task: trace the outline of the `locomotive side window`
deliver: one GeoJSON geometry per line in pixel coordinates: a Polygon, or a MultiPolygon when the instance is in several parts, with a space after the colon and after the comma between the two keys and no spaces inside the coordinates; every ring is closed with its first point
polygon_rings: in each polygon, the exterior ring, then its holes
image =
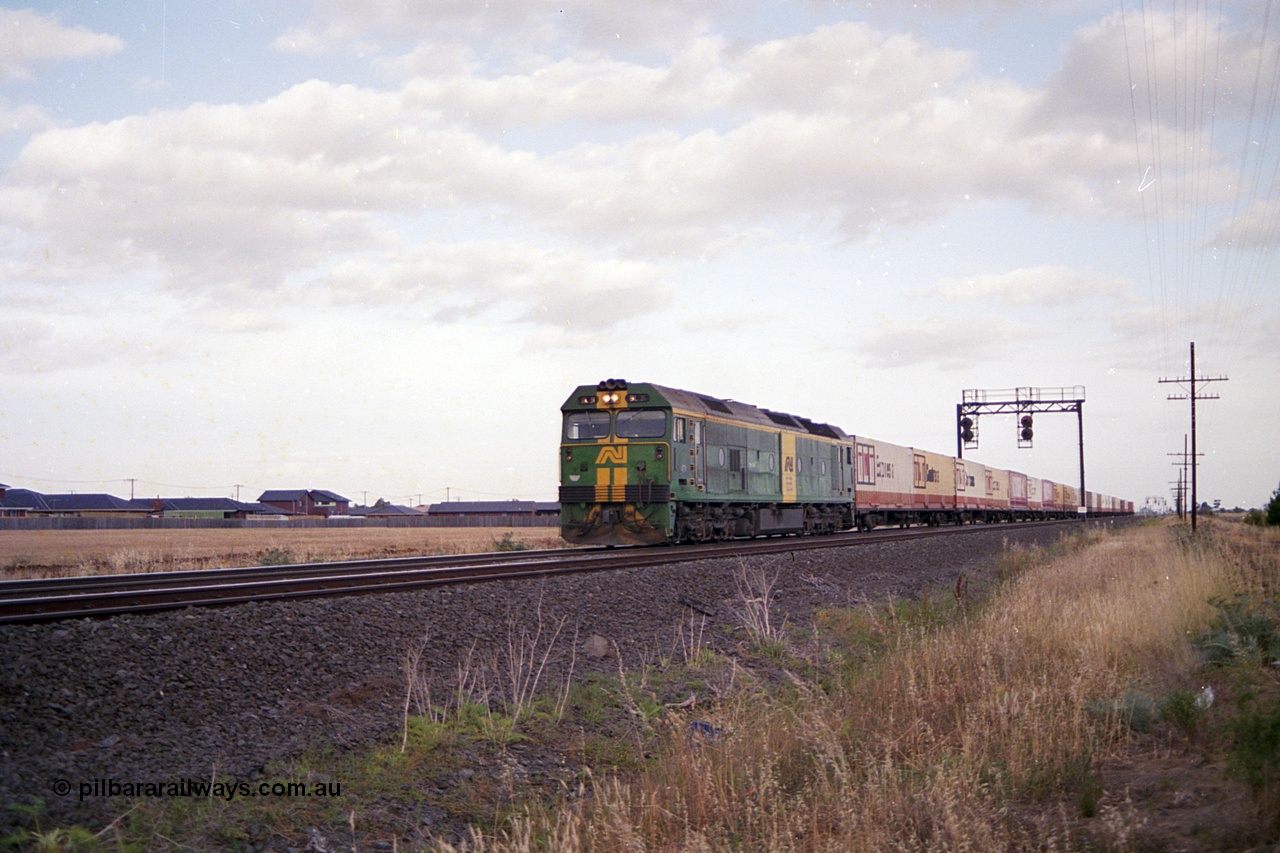
{"type": "Polygon", "coordinates": [[[673,442],[682,443],[686,441],[686,421],[683,417],[678,417],[673,419],[673,442]]]}
{"type": "Polygon", "coordinates": [[[666,422],[665,412],[658,410],[624,410],[617,413],[616,426],[617,438],[659,438],[665,434],[666,422]]]}
{"type": "Polygon", "coordinates": [[[610,426],[609,424],[610,416],[608,412],[590,411],[588,412],[575,412],[567,415],[565,421],[565,436],[567,440],[591,440],[609,437],[610,426]]]}

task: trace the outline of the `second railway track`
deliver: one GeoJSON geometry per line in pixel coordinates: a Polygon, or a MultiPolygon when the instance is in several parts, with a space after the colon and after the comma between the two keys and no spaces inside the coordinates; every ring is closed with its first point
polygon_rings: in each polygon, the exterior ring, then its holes
{"type": "MultiPolygon", "coordinates": [[[[470,583],[626,568],[752,554],[877,544],[927,536],[958,535],[993,530],[989,524],[955,528],[915,528],[780,539],[740,540],[695,546],[612,549],[570,549],[491,554],[419,557],[123,575],[0,581],[0,624],[27,623],[145,612],[194,606],[227,605],[256,601],[387,592],[458,583],[470,583]]],[[[1037,522],[1018,526],[1078,526],[1081,522],[1037,522]]]]}

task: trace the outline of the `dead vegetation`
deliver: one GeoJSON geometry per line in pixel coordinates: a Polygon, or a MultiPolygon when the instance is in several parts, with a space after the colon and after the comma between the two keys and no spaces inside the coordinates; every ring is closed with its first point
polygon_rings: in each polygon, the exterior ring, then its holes
{"type": "Polygon", "coordinates": [[[0,580],[7,579],[157,572],[248,566],[274,562],[327,562],[345,560],[487,552],[517,544],[536,549],[557,548],[563,545],[556,528],[369,528],[281,528],[0,531],[0,580]]]}
{"type": "Polygon", "coordinates": [[[1267,726],[1280,717],[1273,654],[1240,637],[1240,625],[1258,623],[1254,608],[1268,606],[1277,575],[1277,539],[1232,526],[1191,542],[1157,526],[1078,542],[1054,559],[1043,553],[1014,554],[1008,564],[1011,580],[982,605],[956,598],[827,611],[809,635],[760,631],[770,589],[767,578],[743,578],[744,628],[761,658],[751,669],[773,676],[743,680],[735,693],[698,711],[713,740],[691,737],[689,723],[671,722],[655,730],[647,749],[656,757],[636,773],[595,777],[576,800],[551,809],[533,807],[501,828],[438,849],[478,851],[768,850],[779,851],[980,849],[1019,850],[1245,849],[1271,838],[1280,824],[1280,767],[1267,726]],[[1202,646],[1217,630],[1226,636],[1216,645],[1235,656],[1229,669],[1207,661],[1202,646]],[[1253,621],[1223,615],[1223,601],[1239,602],[1253,621]]]}

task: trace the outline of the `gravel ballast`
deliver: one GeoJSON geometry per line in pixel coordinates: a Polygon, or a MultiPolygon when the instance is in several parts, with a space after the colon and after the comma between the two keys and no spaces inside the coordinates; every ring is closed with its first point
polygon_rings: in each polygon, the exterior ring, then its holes
{"type": "Polygon", "coordinates": [[[447,694],[463,659],[499,654],[514,632],[563,627],[547,679],[573,655],[575,671],[640,666],[673,649],[678,625],[706,617],[703,642],[726,648],[740,622],[737,611],[742,573],[776,577],[774,620],[806,625],[815,608],[908,597],[955,582],[960,574],[980,582],[1012,545],[1048,545],[1081,528],[1075,524],[1051,527],[996,527],[908,542],[859,545],[736,559],[710,559],[658,567],[525,581],[464,585],[414,592],[264,603],[0,628],[0,804],[46,802],[45,820],[99,828],[113,818],[106,797],[80,797],[81,786],[103,780],[169,783],[189,779],[261,779],[266,762],[321,744],[355,748],[400,730],[406,693],[405,662],[408,651],[422,647],[422,668],[434,690],[447,694]],[[590,643],[608,640],[608,660],[590,655],[590,643]]]}

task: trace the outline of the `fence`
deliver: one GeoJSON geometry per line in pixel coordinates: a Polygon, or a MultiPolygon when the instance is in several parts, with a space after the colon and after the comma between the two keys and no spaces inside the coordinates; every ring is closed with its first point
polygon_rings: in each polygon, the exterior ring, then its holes
{"type": "Polygon", "coordinates": [[[426,528],[559,527],[559,514],[547,515],[514,515],[435,517],[424,516],[420,518],[394,516],[379,518],[348,517],[258,520],[242,519],[168,518],[128,518],[46,517],[0,518],[0,530],[30,530],[39,531],[62,530],[201,529],[339,528],[420,527],[426,528]]]}

